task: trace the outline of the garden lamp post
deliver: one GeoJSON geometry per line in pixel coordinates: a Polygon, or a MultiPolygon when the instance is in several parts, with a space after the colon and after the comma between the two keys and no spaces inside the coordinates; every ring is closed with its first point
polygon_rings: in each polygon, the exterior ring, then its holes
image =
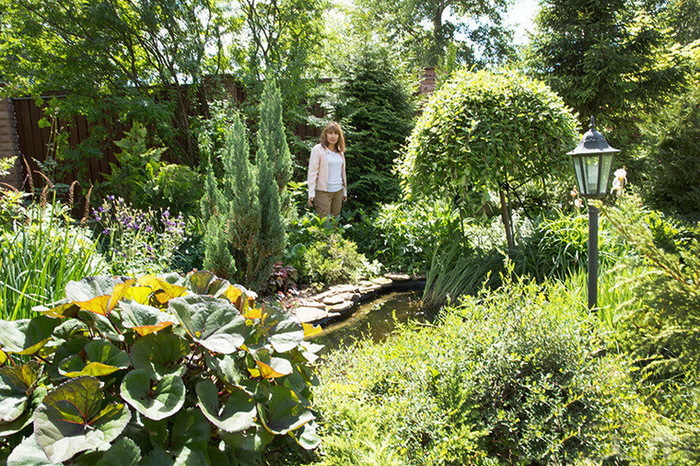
{"type": "MultiPolygon", "coordinates": [[[[619,150],[609,146],[605,138],[595,127],[595,118],[591,116],[590,129],[584,135],[578,146],[572,151],[568,153],[572,159],[581,196],[587,199],[603,199],[607,193],[607,188],[614,157],[619,150]]],[[[597,307],[598,244],[598,226],[599,208],[588,204],[589,218],[588,264],[588,307],[592,310],[597,307]]]]}

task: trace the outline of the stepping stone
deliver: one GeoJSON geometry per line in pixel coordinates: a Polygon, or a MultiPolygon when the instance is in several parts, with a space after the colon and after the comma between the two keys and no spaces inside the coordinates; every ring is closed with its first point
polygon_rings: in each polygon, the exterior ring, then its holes
{"type": "Polygon", "coordinates": [[[393,280],[387,278],[381,277],[372,280],[371,283],[385,287],[390,286],[393,282],[393,280]]]}
{"type": "Polygon", "coordinates": [[[325,308],[325,307],[324,303],[318,301],[312,300],[302,300],[299,307],[306,307],[321,308],[325,308]]]}
{"type": "Polygon", "coordinates": [[[350,309],[354,306],[354,303],[350,301],[344,301],[344,302],[330,306],[327,308],[330,314],[331,313],[342,313],[350,309]]]}
{"type": "Polygon", "coordinates": [[[329,313],[324,309],[313,307],[299,307],[292,310],[301,323],[307,323],[317,321],[329,317],[329,313]]]}
{"type": "Polygon", "coordinates": [[[357,301],[360,297],[359,293],[342,293],[335,295],[329,296],[323,299],[323,303],[326,305],[332,305],[339,304],[346,301],[357,301]]]}
{"type": "Polygon", "coordinates": [[[390,280],[395,281],[406,281],[411,280],[411,276],[410,276],[406,274],[385,274],[384,277],[390,280]]]}

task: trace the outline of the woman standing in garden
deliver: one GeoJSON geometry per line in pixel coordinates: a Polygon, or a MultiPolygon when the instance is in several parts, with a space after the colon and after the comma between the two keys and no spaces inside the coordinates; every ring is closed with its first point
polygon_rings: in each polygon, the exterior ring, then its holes
{"type": "Polygon", "coordinates": [[[331,122],[326,125],[321,134],[320,141],[311,151],[308,172],[308,207],[314,207],[318,216],[325,217],[331,215],[335,217],[339,216],[343,202],[347,200],[347,189],[345,155],[345,141],[343,131],[338,123],[331,122]]]}

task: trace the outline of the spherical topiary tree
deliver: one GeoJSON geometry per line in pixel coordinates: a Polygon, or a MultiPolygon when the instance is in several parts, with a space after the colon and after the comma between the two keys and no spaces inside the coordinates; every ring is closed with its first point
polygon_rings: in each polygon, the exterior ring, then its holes
{"type": "Polygon", "coordinates": [[[498,192],[501,200],[501,210],[510,249],[514,246],[510,219],[508,197],[515,186],[567,170],[568,158],[566,152],[572,149],[578,136],[575,131],[576,119],[560,98],[544,84],[512,71],[496,73],[487,71],[471,72],[464,70],[458,72],[435,93],[426,107],[410,137],[407,149],[399,165],[405,187],[409,192],[450,197],[463,196],[469,191],[485,192],[498,192]]]}

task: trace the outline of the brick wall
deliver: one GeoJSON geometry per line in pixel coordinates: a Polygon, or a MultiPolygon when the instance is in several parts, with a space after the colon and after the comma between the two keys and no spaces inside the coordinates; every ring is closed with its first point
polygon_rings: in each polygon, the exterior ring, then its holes
{"type": "Polygon", "coordinates": [[[22,174],[21,163],[19,159],[20,152],[13,104],[10,98],[0,99],[0,158],[4,158],[18,156],[14,166],[8,176],[4,177],[0,177],[0,181],[9,184],[15,188],[20,189],[22,185],[22,174]]]}

